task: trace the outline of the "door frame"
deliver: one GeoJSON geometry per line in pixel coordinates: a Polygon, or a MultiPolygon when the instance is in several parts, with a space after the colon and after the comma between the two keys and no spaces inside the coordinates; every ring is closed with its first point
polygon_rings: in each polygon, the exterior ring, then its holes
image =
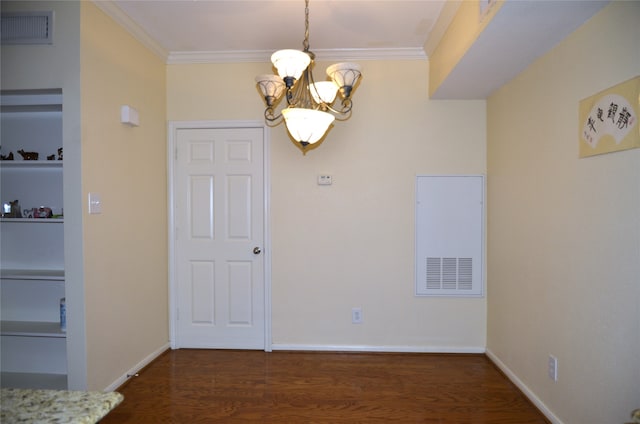
{"type": "Polygon", "coordinates": [[[170,345],[172,349],[177,349],[178,288],[175,262],[176,258],[175,247],[176,234],[175,229],[174,181],[175,175],[175,160],[177,152],[177,131],[184,129],[196,129],[209,128],[213,129],[246,128],[261,128],[263,132],[263,183],[264,199],[263,208],[264,230],[263,238],[264,242],[263,250],[264,270],[264,351],[272,352],[271,275],[271,254],[270,183],[270,129],[261,121],[240,121],[169,121],[168,126],[167,153],[168,219],[168,257],[169,331],[170,345]]]}

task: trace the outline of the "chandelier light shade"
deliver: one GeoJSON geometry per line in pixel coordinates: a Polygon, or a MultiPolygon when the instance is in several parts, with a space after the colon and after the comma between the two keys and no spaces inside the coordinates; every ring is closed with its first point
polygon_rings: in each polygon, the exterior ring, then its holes
{"type": "Polygon", "coordinates": [[[285,84],[282,78],[278,76],[274,75],[258,75],[255,79],[258,84],[267,104],[268,108],[269,107],[273,106],[275,102],[279,99],[283,92],[285,88],[285,84]]]}
{"type": "Polygon", "coordinates": [[[329,66],[326,71],[329,80],[315,81],[312,71],[315,55],[309,49],[309,0],[305,0],[305,35],[302,51],[290,49],[276,51],[271,57],[272,64],[279,75],[259,75],[255,79],[266,104],[264,115],[268,125],[276,125],[283,121],[291,137],[304,149],[309,145],[318,142],[326,133],[335,119],[343,121],[351,117],[352,103],[352,93],[361,77],[361,67],[354,63],[339,63],[329,66]],[[286,106],[277,114],[275,108],[283,96],[286,100],[286,106]],[[335,104],[337,96],[341,98],[340,105],[335,104]]]}
{"type": "Polygon", "coordinates": [[[329,127],[333,122],[335,118],[332,114],[318,110],[302,108],[285,108],[282,112],[287,128],[292,137],[299,143],[314,144],[322,138],[329,127]]]}
{"type": "Polygon", "coordinates": [[[317,104],[330,104],[334,101],[338,91],[338,86],[334,82],[330,81],[321,81],[311,85],[310,90],[312,96],[314,100],[317,104]]]}
{"type": "Polygon", "coordinates": [[[343,97],[349,98],[352,89],[355,85],[361,75],[360,66],[354,63],[338,63],[327,68],[326,73],[334,82],[338,86],[343,97]]]}
{"type": "Polygon", "coordinates": [[[274,66],[277,70],[280,77],[286,81],[289,77],[291,79],[292,83],[300,77],[304,71],[310,65],[311,57],[304,52],[298,50],[286,49],[277,51],[271,56],[271,60],[274,66]]]}

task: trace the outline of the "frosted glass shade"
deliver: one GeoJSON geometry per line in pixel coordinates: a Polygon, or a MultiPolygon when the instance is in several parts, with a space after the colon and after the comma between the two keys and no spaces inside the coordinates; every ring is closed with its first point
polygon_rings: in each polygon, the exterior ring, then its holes
{"type": "Polygon", "coordinates": [[[314,143],[321,139],[335,118],[332,114],[316,110],[300,108],[287,108],[282,111],[286,126],[289,132],[294,139],[304,145],[314,143]]]}
{"type": "Polygon", "coordinates": [[[330,81],[323,81],[310,85],[310,91],[313,98],[316,103],[322,103],[331,104],[334,100],[337,94],[338,88],[334,82],[330,81]]]}
{"type": "Polygon", "coordinates": [[[281,78],[291,77],[295,79],[299,79],[303,71],[309,66],[311,59],[309,55],[299,50],[287,49],[283,50],[279,50],[272,54],[271,60],[281,78]]]}
{"type": "Polygon", "coordinates": [[[285,84],[283,80],[278,76],[265,74],[256,76],[255,80],[260,88],[263,95],[268,106],[272,106],[274,101],[278,99],[282,94],[285,88],[285,84]]]}
{"type": "Polygon", "coordinates": [[[332,65],[326,69],[326,73],[335,83],[340,89],[342,94],[346,97],[350,96],[351,89],[357,82],[361,75],[361,68],[358,64],[354,63],[343,62],[332,65]]]}

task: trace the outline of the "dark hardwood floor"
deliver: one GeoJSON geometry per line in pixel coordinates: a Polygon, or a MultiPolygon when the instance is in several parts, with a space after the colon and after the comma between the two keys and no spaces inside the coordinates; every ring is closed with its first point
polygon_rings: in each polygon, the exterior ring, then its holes
{"type": "Polygon", "coordinates": [[[524,424],[549,422],[501,372],[483,355],[292,352],[278,352],[182,349],[166,352],[117,390],[124,395],[124,402],[103,419],[102,424],[127,423],[377,423],[383,422],[459,424],[463,423],[524,424]]]}

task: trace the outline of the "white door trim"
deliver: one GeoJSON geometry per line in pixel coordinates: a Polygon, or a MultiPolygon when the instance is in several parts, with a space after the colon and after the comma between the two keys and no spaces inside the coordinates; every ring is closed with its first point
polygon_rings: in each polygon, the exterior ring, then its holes
{"type": "Polygon", "coordinates": [[[271,310],[271,263],[270,186],[270,134],[269,127],[265,125],[263,121],[169,121],[168,128],[167,155],[168,213],[168,251],[169,301],[169,329],[170,345],[172,349],[177,349],[176,336],[177,327],[178,293],[175,260],[175,242],[176,236],[175,231],[174,190],[175,157],[177,150],[177,132],[181,129],[187,129],[210,128],[214,129],[233,128],[263,128],[264,158],[263,166],[264,172],[263,180],[264,186],[264,244],[263,248],[264,258],[264,312],[265,338],[264,345],[267,352],[272,351],[271,310]]]}

